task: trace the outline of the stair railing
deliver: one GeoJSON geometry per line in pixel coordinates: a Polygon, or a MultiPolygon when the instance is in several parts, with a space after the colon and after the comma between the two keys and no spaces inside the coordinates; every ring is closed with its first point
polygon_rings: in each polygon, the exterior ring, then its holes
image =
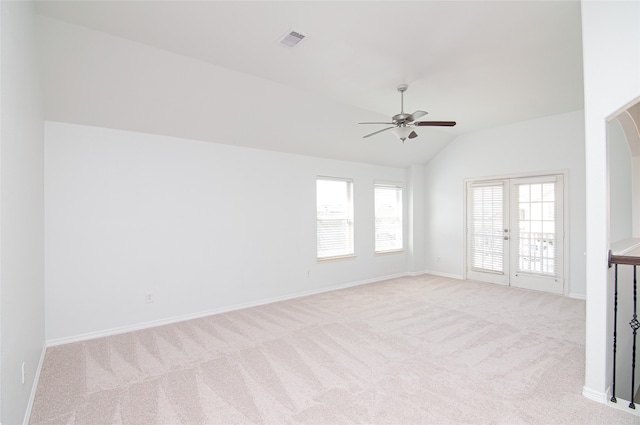
{"type": "Polygon", "coordinates": [[[632,331],[632,346],[631,369],[631,376],[630,401],[629,408],[635,409],[634,398],[635,387],[636,347],[636,341],[637,331],[640,327],[637,314],[637,280],[636,269],[640,262],[640,257],[633,256],[613,255],[610,249],[608,261],[609,268],[615,265],[614,274],[614,318],[613,341],[613,377],[611,402],[617,402],[616,395],[616,361],[617,339],[618,303],[618,265],[629,265],[633,267],[633,314],[629,325],[632,331]]]}

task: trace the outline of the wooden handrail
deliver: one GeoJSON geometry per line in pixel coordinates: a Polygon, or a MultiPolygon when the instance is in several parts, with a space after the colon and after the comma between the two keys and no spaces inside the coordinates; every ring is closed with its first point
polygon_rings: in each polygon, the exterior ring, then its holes
{"type": "Polygon", "coordinates": [[[613,255],[611,250],[609,250],[608,257],[608,265],[610,268],[614,264],[634,265],[635,266],[640,265],[640,257],[636,256],[613,255]]]}

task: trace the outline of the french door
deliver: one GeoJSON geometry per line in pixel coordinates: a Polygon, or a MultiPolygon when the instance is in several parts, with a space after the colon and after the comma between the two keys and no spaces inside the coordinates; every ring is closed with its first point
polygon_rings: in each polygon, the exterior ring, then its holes
{"type": "Polygon", "coordinates": [[[548,175],[531,177],[467,182],[466,276],[471,279],[562,294],[564,290],[564,235],[563,216],[564,200],[563,175],[548,175]]]}

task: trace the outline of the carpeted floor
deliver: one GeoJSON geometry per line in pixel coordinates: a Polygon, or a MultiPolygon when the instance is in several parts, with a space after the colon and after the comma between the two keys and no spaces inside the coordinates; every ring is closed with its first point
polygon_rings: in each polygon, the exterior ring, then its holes
{"type": "Polygon", "coordinates": [[[640,424],[639,418],[584,398],[581,394],[584,377],[584,302],[555,295],[426,275],[396,279],[115,336],[48,348],[31,416],[31,425],[70,424],[275,424],[640,424]]]}

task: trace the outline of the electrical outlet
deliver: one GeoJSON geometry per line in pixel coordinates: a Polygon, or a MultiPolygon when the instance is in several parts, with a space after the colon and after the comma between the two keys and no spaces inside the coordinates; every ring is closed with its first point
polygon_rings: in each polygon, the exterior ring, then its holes
{"type": "Polygon", "coordinates": [[[145,298],[146,303],[153,303],[154,301],[153,293],[146,293],[145,298]]]}

